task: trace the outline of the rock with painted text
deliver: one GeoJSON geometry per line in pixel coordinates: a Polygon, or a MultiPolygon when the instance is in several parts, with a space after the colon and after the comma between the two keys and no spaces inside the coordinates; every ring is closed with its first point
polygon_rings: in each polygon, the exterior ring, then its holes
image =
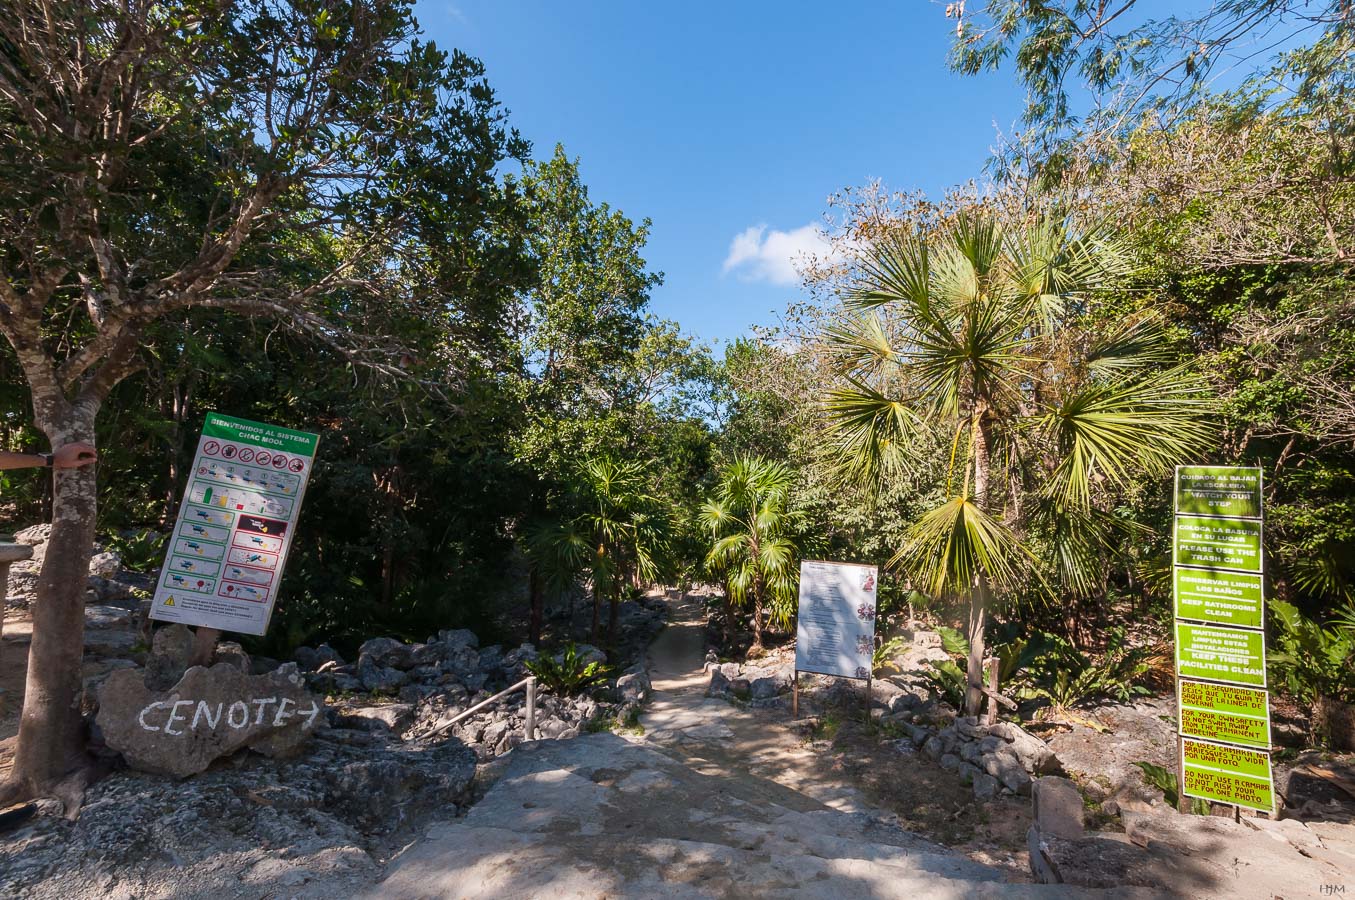
{"type": "Polygon", "coordinates": [[[246,675],[239,667],[221,662],[209,668],[192,667],[169,690],[157,691],[146,686],[142,670],[124,669],[113,672],[101,687],[96,724],[106,746],[121,753],[131,767],[150,772],[184,777],[204,770],[215,760],[247,748],[275,758],[295,754],[324,719],[322,702],[307,691],[296,666],[290,663],[264,675],[246,675]]]}

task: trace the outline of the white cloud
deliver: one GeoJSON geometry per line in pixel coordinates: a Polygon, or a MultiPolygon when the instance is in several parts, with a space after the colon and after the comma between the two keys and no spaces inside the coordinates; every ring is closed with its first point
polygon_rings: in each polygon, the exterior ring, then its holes
{"type": "Polygon", "coordinates": [[[778,285],[794,285],[800,282],[800,269],[808,256],[831,257],[833,249],[821,228],[812,223],[789,231],[770,229],[764,224],[748,228],[733,238],[723,266],[723,273],[735,272],[741,279],[749,281],[764,281],[778,285]]]}

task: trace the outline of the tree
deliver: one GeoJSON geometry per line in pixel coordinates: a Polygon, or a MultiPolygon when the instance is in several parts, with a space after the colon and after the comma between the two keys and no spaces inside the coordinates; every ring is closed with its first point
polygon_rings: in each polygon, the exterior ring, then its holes
{"type": "Polygon", "coordinates": [[[827,335],[847,381],[827,395],[827,410],[846,475],[867,483],[911,463],[913,453],[943,435],[950,454],[941,501],[914,522],[895,558],[919,586],[935,595],[958,594],[969,598],[967,714],[978,714],[982,701],[984,633],[993,590],[1011,589],[1030,576],[1047,590],[1084,594],[1092,590],[1098,559],[1122,541],[1124,525],[1109,510],[1110,488],[1128,485],[1135,476],[1157,477],[1210,446],[1209,401],[1200,380],[1181,367],[1158,368],[1167,354],[1158,321],[1150,316],[1133,317],[1094,331],[1098,291],[1116,284],[1132,270],[1122,245],[1102,232],[1077,233],[1069,222],[1047,217],[1003,228],[993,210],[970,208],[928,230],[903,230],[864,249],[846,302],[849,315],[827,335]],[[1052,564],[1042,573],[1033,544],[1038,538],[1052,564]]]}
{"type": "Polygon", "coordinates": [[[999,68],[1010,59],[1027,91],[1026,120],[1041,138],[1066,137],[1079,121],[1069,101],[1069,83],[1078,78],[1093,96],[1084,131],[1113,133],[1134,122],[1146,107],[1177,108],[1191,105],[1224,71],[1252,65],[1262,69],[1281,61],[1301,91],[1350,52],[1355,29],[1355,7],[1347,0],[1236,0],[1177,11],[1164,18],[1153,18],[1140,0],[1059,0],[1037,3],[1020,0],[985,0],[971,5],[961,0],[947,4],[946,15],[956,21],[950,67],[967,75],[999,68]],[[1319,37],[1306,46],[1300,42],[1314,35],[1319,37]],[[1276,51],[1299,43],[1298,50],[1276,51]]]}
{"type": "MultiPolygon", "coordinates": [[[[456,188],[473,195],[505,157],[526,151],[507,129],[478,62],[421,42],[406,0],[363,0],[318,4],[297,0],[139,0],[91,5],[70,0],[16,0],[0,10],[0,321],[30,390],[35,422],[53,444],[94,439],[98,412],[116,385],[145,365],[148,338],[198,309],[267,317],[328,347],[345,363],[400,377],[407,347],[363,329],[377,310],[404,317],[447,313],[435,283],[419,277],[418,212],[448,201],[443,184],[424,178],[443,169],[474,176],[456,188]]],[[[39,581],[25,701],[13,767],[3,799],[57,791],[74,803],[85,781],[79,704],[84,583],[95,523],[95,471],[90,467],[56,475],[51,538],[39,581]]],[[[441,378],[455,384],[460,374],[456,360],[443,357],[441,378]]]]}
{"type": "Polygon", "coordinates": [[[764,611],[769,603],[775,620],[782,625],[789,623],[795,606],[798,578],[796,545],[793,536],[801,519],[789,505],[793,474],[786,465],[756,457],[742,457],[727,465],[720,473],[716,495],[703,504],[698,515],[712,542],[705,559],[707,569],[722,580],[729,605],[743,605],[751,601],[754,641],[749,654],[762,653],[764,611]]]}
{"type": "Polygon", "coordinates": [[[558,590],[577,574],[586,574],[591,582],[593,596],[592,639],[599,637],[601,603],[604,597],[609,603],[608,642],[615,645],[620,597],[625,585],[633,578],[651,582],[657,575],[671,529],[668,512],[647,487],[648,473],[639,461],[619,462],[607,456],[587,460],[579,466],[571,493],[575,514],[558,522],[535,528],[529,541],[529,551],[539,576],[558,590]]]}

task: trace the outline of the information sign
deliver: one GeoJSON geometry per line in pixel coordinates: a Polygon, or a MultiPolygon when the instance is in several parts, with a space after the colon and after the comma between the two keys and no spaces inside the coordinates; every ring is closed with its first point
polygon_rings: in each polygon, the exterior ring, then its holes
{"type": "Polygon", "coordinates": [[[807,560],[801,563],[796,654],[796,667],[798,671],[865,679],[870,677],[873,656],[878,572],[876,566],[807,560]]]}
{"type": "Polygon", "coordinates": [[[1274,812],[1274,794],[1269,755],[1270,737],[1264,634],[1263,478],[1260,467],[1188,466],[1176,469],[1173,588],[1178,686],[1179,781],[1184,795],[1274,812]]]}
{"type": "Polygon", "coordinates": [[[1261,575],[1217,570],[1190,568],[1177,566],[1174,573],[1175,617],[1249,628],[1261,628],[1263,621],[1263,592],[1261,575]]]}
{"type": "Polygon", "coordinates": [[[1256,518],[1261,518],[1262,492],[1260,469],[1252,467],[1187,466],[1178,468],[1176,483],[1176,509],[1178,513],[1214,516],[1256,518]]]}
{"type": "Polygon", "coordinates": [[[1248,688],[1183,680],[1178,680],[1178,701],[1180,712],[1180,733],[1186,736],[1268,750],[1271,742],[1267,691],[1248,688]]]}
{"type": "Polygon", "coordinates": [[[1261,573],[1261,522],[1255,520],[1214,518],[1182,515],[1176,517],[1175,534],[1175,561],[1177,565],[1236,570],[1257,573],[1261,573]]]}
{"type": "Polygon", "coordinates": [[[1271,813],[1275,811],[1273,781],[1269,753],[1187,738],[1181,740],[1181,767],[1184,774],[1183,794],[1271,813]]]}
{"type": "Polygon", "coordinates": [[[266,631],[318,443],[318,435],[209,413],[190,470],[190,475],[151,608],[152,619],[259,635],[266,631]]]}
{"type": "Polygon", "coordinates": [[[1176,664],[1178,677],[1207,679],[1246,686],[1265,687],[1266,680],[1263,632],[1258,631],[1198,625],[1178,621],[1175,625],[1176,635],[1176,664]]]}

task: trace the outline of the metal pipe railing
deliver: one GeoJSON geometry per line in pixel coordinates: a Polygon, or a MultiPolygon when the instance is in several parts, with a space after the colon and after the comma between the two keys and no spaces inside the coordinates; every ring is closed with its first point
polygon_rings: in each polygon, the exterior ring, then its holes
{"type": "Polygon", "coordinates": [[[525,688],[526,696],[526,704],[524,730],[526,740],[535,740],[536,687],[537,683],[536,675],[528,677],[463,711],[430,732],[427,737],[432,738],[444,733],[458,723],[513,692],[525,688]]]}

